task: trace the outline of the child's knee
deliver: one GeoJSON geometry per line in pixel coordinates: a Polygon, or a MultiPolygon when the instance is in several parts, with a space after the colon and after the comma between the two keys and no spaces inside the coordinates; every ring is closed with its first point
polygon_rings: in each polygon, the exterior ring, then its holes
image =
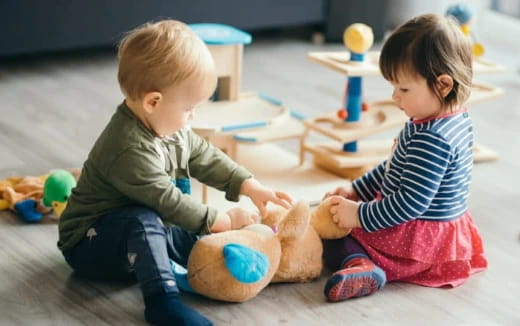
{"type": "Polygon", "coordinates": [[[128,211],[128,216],[136,222],[136,224],[140,225],[145,228],[160,229],[165,230],[164,224],[159,214],[153,210],[143,206],[137,206],[128,211]]]}

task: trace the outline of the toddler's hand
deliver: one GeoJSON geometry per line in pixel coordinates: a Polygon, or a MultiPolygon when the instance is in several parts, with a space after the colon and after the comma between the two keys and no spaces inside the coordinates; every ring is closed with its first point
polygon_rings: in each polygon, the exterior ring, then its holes
{"type": "Polygon", "coordinates": [[[234,230],[240,229],[246,226],[254,223],[258,223],[260,221],[260,217],[258,215],[239,207],[236,207],[231,209],[226,212],[230,218],[231,224],[229,229],[234,230]]]}
{"type": "Polygon", "coordinates": [[[339,196],[355,201],[359,201],[360,199],[357,193],[352,187],[351,185],[347,185],[349,186],[344,186],[338,187],[332,191],[327,192],[324,196],[323,199],[333,196],[339,196]]]}
{"type": "Polygon", "coordinates": [[[249,197],[255,205],[259,210],[263,219],[267,215],[266,206],[268,202],[272,202],[285,208],[289,209],[292,204],[292,199],[289,195],[284,192],[278,191],[274,191],[271,189],[266,187],[254,178],[251,178],[244,181],[241,187],[240,193],[249,197]]]}
{"type": "Polygon", "coordinates": [[[341,228],[349,229],[356,227],[361,227],[358,211],[359,203],[339,196],[335,196],[331,198],[331,203],[330,212],[332,216],[333,221],[341,228]]]}

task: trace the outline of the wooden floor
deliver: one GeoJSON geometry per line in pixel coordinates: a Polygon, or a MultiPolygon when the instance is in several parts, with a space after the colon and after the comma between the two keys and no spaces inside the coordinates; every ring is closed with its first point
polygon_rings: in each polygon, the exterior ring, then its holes
{"type": "MultiPolygon", "coordinates": [[[[505,88],[505,96],[492,102],[475,105],[469,109],[474,119],[477,141],[495,149],[501,154],[500,161],[475,165],[470,204],[474,218],[482,231],[490,268],[456,289],[434,289],[392,282],[374,296],[333,304],[325,302],[322,292],[327,273],[313,283],[271,285],[252,301],[242,304],[226,304],[191,295],[184,295],[185,301],[208,316],[218,325],[520,325],[520,145],[519,141],[520,109],[520,64],[518,60],[520,23],[501,16],[487,15],[481,17],[478,29],[479,40],[486,45],[489,59],[505,64],[509,69],[506,73],[494,76],[476,76],[480,80],[505,88]]],[[[0,65],[0,179],[13,175],[40,175],[52,169],[81,166],[92,144],[122,98],[116,80],[116,62],[113,52],[89,52],[0,65]]],[[[128,283],[110,284],[75,279],[56,247],[57,225],[51,220],[31,225],[21,224],[15,215],[0,211],[0,325],[144,325],[142,298],[137,285],[128,283]]],[[[338,109],[342,97],[345,80],[343,76],[307,61],[305,52],[339,50],[339,45],[314,45],[301,39],[272,35],[268,38],[258,38],[245,50],[244,90],[262,91],[285,102],[293,109],[311,116],[338,109]]],[[[365,79],[366,98],[370,100],[390,96],[390,88],[381,78],[373,77],[365,79]]],[[[280,145],[289,152],[296,152],[296,142],[285,142],[280,145]]]]}

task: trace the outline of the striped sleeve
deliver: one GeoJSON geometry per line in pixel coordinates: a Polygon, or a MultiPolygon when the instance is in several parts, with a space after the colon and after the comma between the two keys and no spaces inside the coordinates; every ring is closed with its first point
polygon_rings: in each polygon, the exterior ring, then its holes
{"type": "Polygon", "coordinates": [[[365,174],[361,177],[353,181],[352,186],[362,200],[363,201],[368,201],[373,200],[376,196],[376,192],[380,191],[382,184],[384,176],[385,166],[387,161],[385,160],[373,169],[365,174]]]}
{"type": "Polygon", "coordinates": [[[379,201],[374,201],[360,204],[358,212],[363,229],[370,232],[404,223],[419,217],[427,210],[436,194],[451,160],[451,146],[443,137],[433,132],[427,130],[415,132],[407,147],[405,158],[405,163],[398,190],[379,201]]]}

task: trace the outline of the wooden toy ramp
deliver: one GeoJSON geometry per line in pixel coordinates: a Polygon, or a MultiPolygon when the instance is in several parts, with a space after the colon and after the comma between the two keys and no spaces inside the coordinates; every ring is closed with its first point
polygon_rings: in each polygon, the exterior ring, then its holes
{"type": "Polygon", "coordinates": [[[291,118],[277,124],[274,124],[261,128],[250,130],[239,131],[233,134],[233,139],[237,142],[245,144],[256,144],[276,141],[294,138],[299,138],[304,132],[305,128],[301,117],[295,115],[291,111],[291,118]]]}
{"type": "Polygon", "coordinates": [[[473,62],[473,67],[474,73],[501,73],[505,72],[505,68],[504,66],[490,61],[483,58],[475,58],[473,62]]]}
{"type": "Polygon", "coordinates": [[[236,160],[238,143],[253,144],[282,140],[290,138],[300,138],[304,131],[304,127],[301,121],[305,118],[297,113],[288,109],[282,102],[264,94],[243,93],[237,101],[226,101],[208,102],[197,108],[194,119],[191,123],[192,129],[197,133],[225,152],[232,158],[236,160]]]}
{"type": "Polygon", "coordinates": [[[350,51],[338,51],[336,52],[311,52],[307,54],[307,58],[311,61],[325,66],[345,75],[352,76],[376,76],[380,75],[378,64],[379,56],[379,52],[375,51],[370,51],[365,54],[365,60],[361,62],[350,61],[350,51]]]}
{"type": "Polygon", "coordinates": [[[496,98],[501,97],[504,93],[503,89],[477,82],[474,82],[472,86],[471,94],[467,102],[467,105],[471,105],[477,103],[482,102],[496,98]]]}
{"type": "MultiPolygon", "coordinates": [[[[380,51],[370,51],[365,54],[365,60],[361,62],[350,61],[350,51],[335,51],[333,52],[311,52],[306,55],[309,60],[327,67],[340,73],[350,76],[376,76],[381,75],[378,64],[380,51]]],[[[474,73],[501,73],[505,71],[505,67],[482,58],[476,58],[473,63],[473,67],[474,73]]]]}
{"type": "Polygon", "coordinates": [[[305,162],[305,153],[308,152],[312,154],[316,165],[328,171],[349,179],[353,179],[361,175],[371,167],[386,159],[389,155],[393,140],[373,141],[359,140],[369,136],[377,134],[390,129],[395,129],[402,126],[407,121],[407,117],[398,109],[392,101],[381,101],[368,104],[369,110],[362,113],[360,122],[350,123],[346,122],[339,118],[333,113],[304,121],[307,130],[300,143],[300,163],[305,162]],[[312,130],[334,141],[329,143],[309,143],[304,140],[312,130]],[[343,143],[348,143],[353,141],[358,141],[358,150],[352,153],[342,151],[343,143]]]}
{"type": "Polygon", "coordinates": [[[262,127],[282,122],[288,119],[290,115],[289,110],[278,101],[261,94],[249,93],[242,93],[237,101],[225,101],[207,102],[199,106],[196,110],[194,118],[190,124],[193,130],[200,134],[212,134],[216,132],[227,132],[262,127]]]}
{"type": "Polygon", "coordinates": [[[357,140],[401,125],[406,121],[406,117],[395,105],[392,101],[381,101],[368,104],[369,110],[363,113],[359,122],[350,123],[338,118],[335,112],[319,117],[309,119],[303,122],[307,128],[339,142],[345,143],[357,140]]]}

